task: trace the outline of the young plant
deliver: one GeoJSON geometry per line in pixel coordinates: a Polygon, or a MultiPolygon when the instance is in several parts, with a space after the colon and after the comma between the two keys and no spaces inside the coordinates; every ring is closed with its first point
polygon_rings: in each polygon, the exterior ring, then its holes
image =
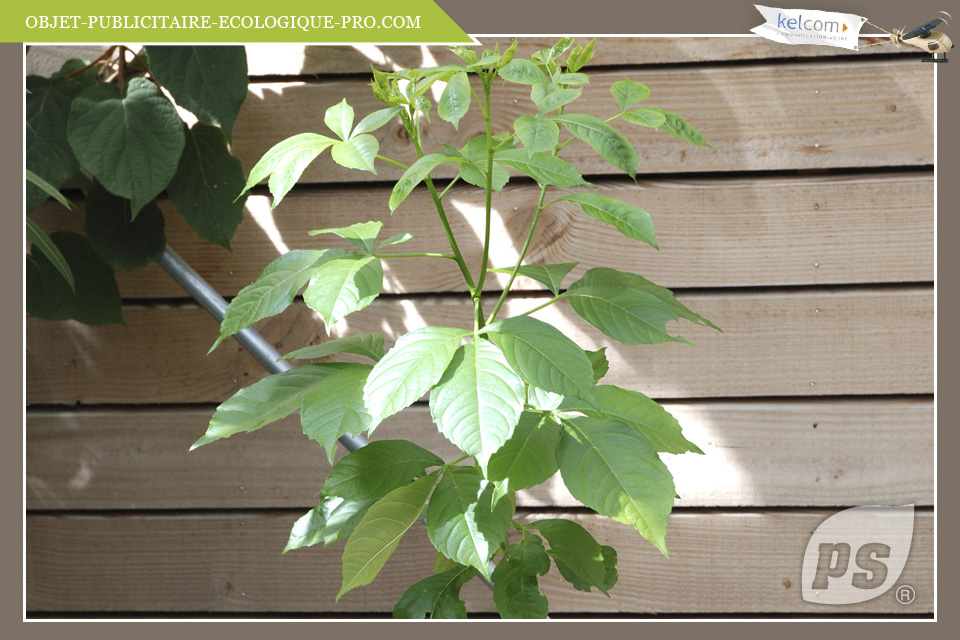
{"type": "Polygon", "coordinates": [[[608,592],[617,581],[617,553],[571,520],[518,521],[515,517],[515,492],[542,484],[558,471],[572,495],[595,512],[632,526],[666,556],[665,529],[675,496],[674,481],[658,453],[702,452],[683,436],[679,423],[657,403],[638,392],[600,383],[609,366],[603,350],[585,351],[561,331],[531,314],[561,300],[606,336],[632,345],[688,341],[667,331],[666,322],[682,319],[716,329],[714,325],[676,300],[671,292],[636,274],[594,267],[564,289],[562,281],[576,264],[528,264],[524,262],[540,216],[557,202],[575,203],[587,217],[613,225],[626,236],[656,247],[651,217],[645,210],[599,194],[560,154],[570,143],[582,140],[615,167],[635,178],[639,158],[628,140],[609,123],[616,120],[664,131],[696,145],[708,146],[699,133],[678,116],[658,108],[636,107],[651,94],[646,86],[625,78],[610,87],[617,108],[607,120],[571,110],[589,77],[580,70],[592,57],[594,42],[582,47],[567,38],[527,59],[515,56],[516,41],[505,52],[455,48],[463,64],[373,74],[372,92],[387,106],[354,124],[354,110],[344,101],[326,111],[325,123],[334,136],[306,132],[275,145],[251,171],[246,189],[266,178],[276,205],[292,187],[308,164],[328,147],[340,165],[376,173],[376,160],[405,168],[387,203],[392,213],[421,182],[429,192],[450,246],[449,253],[399,253],[386,250],[413,237],[406,233],[378,242],[381,221],[369,221],[310,234],[336,234],[352,244],[353,249],[301,249],[280,256],[230,302],[216,343],[289,306],[302,288],[305,303],[320,314],[327,328],[371,303],[381,291],[384,258],[455,262],[467,284],[473,310],[464,327],[420,327],[399,338],[385,354],[383,334],[361,333],[298,349],[285,358],[312,359],[348,353],[367,357],[374,363],[330,362],[304,365],[266,378],[242,390],[218,407],[198,446],[275,421],[299,409],[304,433],[324,447],[332,463],[340,435],[372,433],[382,421],[429,394],[429,410],[440,432],[463,452],[450,462],[406,440],[380,439],[339,459],[321,488],[319,505],[296,522],[285,551],[344,539],[341,595],[374,580],[406,531],[424,515],[429,538],[437,550],[435,572],[410,587],[393,610],[396,617],[466,617],[461,587],[477,575],[492,581],[494,603],[503,617],[543,618],[549,609],[537,583],[553,563],[576,590],[608,592]],[[490,264],[492,199],[510,179],[509,167],[539,184],[539,198],[518,260],[509,268],[490,264]],[[445,214],[444,195],[460,179],[485,191],[485,228],[481,264],[469,269],[445,214]],[[437,82],[446,82],[436,114],[456,127],[475,100],[486,131],[459,149],[447,144],[429,152],[422,147],[422,123],[432,111],[426,92],[437,82]],[[497,79],[529,86],[536,113],[517,117],[512,131],[496,132],[491,125],[497,79]],[[408,167],[378,154],[378,140],[369,133],[399,116],[420,159],[408,167]],[[499,315],[518,274],[540,281],[555,297],[512,318],[499,315]],[[505,288],[489,309],[481,296],[489,272],[510,274],[505,288]],[[459,175],[440,193],[429,174],[443,164],[455,166],[459,175]]]}
{"type": "Polygon", "coordinates": [[[165,190],[179,214],[206,240],[230,249],[230,241],[243,216],[243,200],[234,197],[245,181],[240,163],[227,149],[233,126],[248,89],[246,54],[242,46],[150,46],[138,51],[116,44],[91,63],[73,58],[49,78],[32,75],[26,78],[26,214],[35,210],[51,196],[62,198],[56,188],[76,176],[86,187],[83,234],[62,231],[47,235],[35,220],[27,216],[26,231],[33,248],[26,258],[26,309],[32,316],[48,320],[72,319],[93,325],[123,322],[121,299],[112,267],[132,272],[158,259],[166,247],[164,214],[155,199],[165,190]],[[164,90],[199,120],[190,128],[164,90]]]}

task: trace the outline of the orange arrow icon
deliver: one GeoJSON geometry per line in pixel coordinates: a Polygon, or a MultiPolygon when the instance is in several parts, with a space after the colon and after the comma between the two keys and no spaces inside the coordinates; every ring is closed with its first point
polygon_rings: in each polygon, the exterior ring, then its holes
{"type": "Polygon", "coordinates": [[[844,22],[842,31],[846,31],[848,28],[846,24],[844,22]]]}

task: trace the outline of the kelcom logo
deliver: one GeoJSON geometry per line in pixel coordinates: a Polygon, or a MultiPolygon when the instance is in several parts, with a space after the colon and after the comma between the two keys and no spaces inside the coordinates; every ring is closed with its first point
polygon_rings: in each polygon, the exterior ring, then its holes
{"type": "Polygon", "coordinates": [[[801,30],[831,33],[841,33],[847,31],[848,27],[847,24],[836,21],[827,21],[816,19],[810,19],[804,20],[802,14],[799,15],[795,18],[791,18],[782,14],[782,12],[778,12],[778,28],[789,30],[801,30]]]}
{"type": "MultiPolygon", "coordinates": [[[[833,605],[860,603],[876,598],[890,590],[898,582],[908,558],[913,536],[914,509],[913,504],[893,507],[873,506],[856,507],[837,513],[826,520],[815,530],[806,547],[802,570],[802,596],[805,601],[833,605]]],[[[898,590],[897,597],[903,604],[910,604],[900,597],[900,591],[911,587],[904,585],[898,590]]]]}

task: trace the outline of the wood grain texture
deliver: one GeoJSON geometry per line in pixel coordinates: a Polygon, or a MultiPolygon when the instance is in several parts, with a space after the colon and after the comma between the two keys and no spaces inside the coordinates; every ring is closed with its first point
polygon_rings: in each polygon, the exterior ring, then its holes
{"type": "MultiPolygon", "coordinates": [[[[706,171],[800,169],[918,165],[932,165],[933,129],[932,71],[909,58],[873,64],[867,61],[757,65],[749,68],[715,65],[661,69],[654,67],[633,72],[603,71],[594,73],[573,111],[608,117],[618,109],[609,93],[610,84],[626,75],[648,85],[653,92],[648,105],[676,112],[701,131],[717,149],[694,147],[662,132],[619,122],[615,124],[637,148],[640,174],[706,171]]],[[[318,130],[324,110],[346,97],[360,117],[383,106],[371,95],[366,78],[311,81],[253,83],[234,130],[234,151],[248,171],[270,147],[292,135],[318,130]]],[[[395,180],[402,170],[380,162],[379,175],[343,169],[326,154],[305,170],[302,183],[395,180]]],[[[507,84],[495,90],[494,131],[510,131],[516,117],[533,111],[527,86],[507,84]]],[[[422,132],[425,153],[440,149],[441,140],[458,146],[484,130],[478,109],[471,109],[457,132],[438,119],[422,132]]],[[[410,165],[417,157],[398,120],[377,132],[382,154],[410,165]]],[[[620,174],[580,141],[564,149],[563,156],[587,175],[620,174]]],[[[437,169],[435,176],[451,176],[453,169],[446,165],[437,169]]]]}
{"type": "MultiPolygon", "coordinates": [[[[566,282],[571,282],[589,267],[607,265],[639,273],[667,287],[724,287],[933,281],[933,175],[912,173],[865,176],[679,180],[597,181],[601,193],[647,209],[654,219],[660,251],[624,237],[616,229],[586,217],[575,204],[563,202],[551,206],[542,217],[526,261],[532,263],[581,262],[566,282]]],[[[397,216],[386,213],[389,188],[328,187],[294,191],[272,214],[268,196],[251,195],[230,252],[199,239],[168,201],[163,203],[168,243],[222,294],[229,297],[257,278],[261,270],[285,248],[348,246],[339,238],[306,236],[310,229],[339,227],[370,219],[384,222],[381,238],[409,231],[420,237],[393,251],[416,252],[446,251],[448,246],[427,192],[419,188],[397,216]]],[[[494,199],[492,265],[514,265],[527,232],[539,191],[534,185],[514,184],[494,199]]],[[[462,275],[453,263],[406,259],[387,260],[386,292],[399,293],[465,291],[462,275]]],[[[469,265],[475,270],[481,259],[483,193],[477,189],[454,187],[447,196],[451,224],[469,265]]],[[[129,274],[117,273],[122,294],[129,299],[185,297],[184,291],[156,264],[129,274]]],[[[81,230],[82,217],[51,202],[34,216],[45,229],[81,230]]],[[[488,280],[488,290],[502,289],[507,278],[498,274],[488,280]]],[[[517,289],[543,289],[537,281],[519,278],[517,289]]]]}
{"type": "MultiPolygon", "coordinates": [[[[28,611],[315,612],[390,611],[406,586],[431,574],[434,553],[422,525],[416,524],[372,585],[352,591],[334,604],[340,581],[340,543],[328,550],[309,549],[279,556],[297,512],[253,513],[222,512],[218,514],[129,516],[27,515],[26,576],[26,607],[28,611]]],[[[540,583],[553,611],[587,612],[686,613],[905,613],[892,592],[862,604],[832,607],[803,602],[800,589],[803,551],[812,530],[833,512],[825,511],[675,513],[671,516],[667,540],[672,555],[668,561],[628,526],[588,515],[573,515],[604,544],[612,544],[619,552],[619,580],[609,599],[595,592],[587,594],[573,590],[553,569],[540,583]]],[[[900,581],[915,588],[917,596],[908,613],[931,612],[933,600],[933,516],[929,511],[917,513],[911,553],[900,581]]],[[[492,611],[490,593],[476,580],[463,589],[470,611],[492,611]]],[[[520,517],[531,520],[558,514],[527,514],[520,517]]]]}
{"type": "MultiPolygon", "coordinates": [[[[318,445],[306,440],[296,415],[251,434],[238,435],[188,453],[187,448],[205,429],[213,408],[168,408],[134,409],[32,410],[27,413],[27,510],[278,508],[310,508],[316,504],[315,496],[330,468],[318,445]]],[[[676,479],[680,507],[836,506],[875,503],[933,505],[933,404],[929,399],[903,400],[666,403],[666,408],[681,421],[686,436],[701,447],[706,455],[663,456],[676,479]]],[[[417,405],[391,418],[375,432],[373,439],[410,439],[449,460],[459,456],[458,450],[437,432],[425,405],[417,405]]],[[[556,476],[543,486],[518,493],[519,506],[579,506],[556,476]]]]}
{"type": "MultiPolygon", "coordinates": [[[[622,345],[609,340],[581,321],[567,304],[556,304],[537,313],[538,317],[554,324],[587,350],[606,346],[611,368],[605,381],[640,390],[655,398],[729,397],[933,393],[933,291],[927,287],[884,290],[823,290],[783,293],[694,294],[680,299],[724,329],[724,334],[691,325],[679,327],[680,333],[697,344],[622,345]]],[[[88,327],[73,322],[55,323],[27,318],[27,402],[32,403],[136,404],[218,402],[262,376],[263,370],[233,339],[226,342],[211,355],[205,355],[218,333],[218,326],[202,310],[191,305],[125,307],[127,326],[88,327]]],[[[390,343],[407,331],[426,325],[468,328],[472,305],[467,297],[447,297],[409,299],[383,298],[334,327],[332,335],[382,330],[390,343]]],[[[261,322],[262,334],[283,353],[320,340],[325,331],[315,313],[299,302],[279,316],[261,322]]],[[[505,305],[504,317],[518,314],[545,301],[541,297],[516,297],[505,305]]]]}
{"type": "MultiPolygon", "coordinates": [[[[790,46],[777,43],[755,36],[733,37],[648,37],[598,38],[594,57],[589,66],[612,66],[754,60],[773,58],[826,58],[852,54],[834,48],[809,45],[790,46]]],[[[245,44],[250,76],[288,76],[322,74],[367,74],[371,65],[379,69],[388,70],[459,62],[458,58],[443,47],[358,45],[354,46],[314,46],[297,43],[267,44],[245,44]]],[[[48,76],[57,71],[70,58],[96,59],[103,51],[104,46],[88,45],[35,46],[26,55],[26,73],[48,76]]],[[[898,49],[886,39],[860,38],[860,44],[883,43],[863,48],[856,56],[897,53],[908,55],[913,52],[906,48],[898,49]]],[[[553,45],[557,39],[535,37],[520,38],[518,55],[528,57],[536,51],[553,45]]],[[[500,44],[501,51],[511,41],[506,38],[480,38],[485,48],[500,44]]]]}

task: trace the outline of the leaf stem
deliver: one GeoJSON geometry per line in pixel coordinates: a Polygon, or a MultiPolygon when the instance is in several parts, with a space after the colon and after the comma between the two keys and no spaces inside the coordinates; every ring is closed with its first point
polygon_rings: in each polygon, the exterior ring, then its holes
{"type": "Polygon", "coordinates": [[[441,258],[453,260],[456,260],[456,256],[451,254],[435,253],[389,253],[385,254],[379,253],[372,253],[371,255],[377,258],[383,259],[398,258],[441,258]]]}
{"type": "Polygon", "coordinates": [[[444,463],[444,466],[449,467],[457,464],[473,456],[467,454],[464,455],[450,462],[446,463],[444,463]]]}
{"type": "Polygon", "coordinates": [[[485,198],[485,221],[482,259],[476,288],[474,292],[476,319],[476,328],[484,327],[482,304],[480,300],[489,266],[489,252],[490,246],[493,181],[493,162],[494,154],[492,132],[492,124],[490,112],[491,100],[491,83],[484,79],[484,99],[485,105],[484,114],[487,152],[485,198]]]}
{"type": "Polygon", "coordinates": [[[460,179],[460,175],[457,175],[444,189],[439,195],[441,200],[447,193],[460,179]]]}
{"type": "Polygon", "coordinates": [[[409,168],[408,166],[404,164],[392,159],[378,154],[376,158],[394,165],[401,168],[405,170],[409,168]]]}
{"type": "Polygon", "coordinates": [[[538,311],[559,301],[565,297],[565,294],[560,294],[542,304],[534,308],[520,314],[519,315],[527,316],[532,314],[538,311]]]}

